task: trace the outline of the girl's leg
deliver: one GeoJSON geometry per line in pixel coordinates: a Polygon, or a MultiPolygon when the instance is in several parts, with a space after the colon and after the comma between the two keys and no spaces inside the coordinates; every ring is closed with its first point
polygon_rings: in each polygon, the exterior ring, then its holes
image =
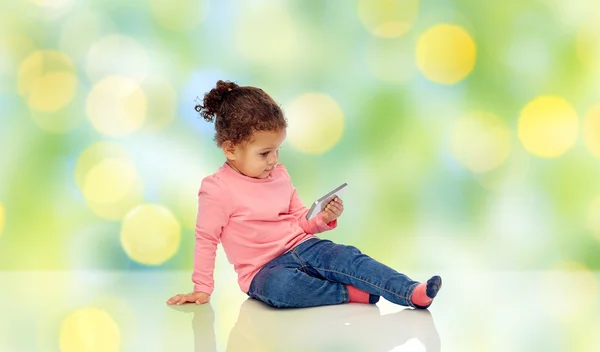
{"type": "MultiPolygon", "coordinates": [[[[296,308],[340,304],[349,302],[353,295],[355,296],[359,290],[344,284],[309,275],[291,253],[287,253],[264,266],[254,278],[249,289],[248,295],[274,307],[281,308],[296,308]]],[[[371,294],[370,300],[367,292],[361,292],[367,296],[368,303],[376,303],[380,297],[371,294]]]]}
{"type": "MultiPolygon", "coordinates": [[[[295,249],[289,252],[296,256],[299,262],[308,270],[313,270],[328,280],[354,286],[360,290],[381,296],[390,301],[400,305],[421,308],[427,308],[429,304],[422,306],[414,304],[411,299],[414,291],[420,283],[411,279],[405,275],[361,253],[356,247],[336,244],[328,240],[312,241],[310,246],[306,246],[295,249]]],[[[433,278],[431,287],[427,286],[427,294],[434,297],[442,283],[438,276],[433,278]],[[438,285],[433,293],[433,283],[438,285]]]]}

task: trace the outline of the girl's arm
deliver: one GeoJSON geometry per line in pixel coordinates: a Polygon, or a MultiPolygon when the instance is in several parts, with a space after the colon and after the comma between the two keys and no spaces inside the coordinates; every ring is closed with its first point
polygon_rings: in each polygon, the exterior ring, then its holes
{"type": "Polygon", "coordinates": [[[230,213],[230,196],[228,190],[216,176],[212,175],[203,179],[198,195],[198,209],[195,233],[196,240],[194,254],[194,270],[192,275],[192,279],[194,283],[194,291],[212,294],[214,287],[214,272],[216,252],[222,231],[229,219],[230,213]]]}
{"type": "Polygon", "coordinates": [[[300,225],[305,232],[310,234],[314,234],[324,232],[333,229],[337,227],[337,219],[334,220],[327,223],[324,222],[321,214],[317,215],[310,220],[306,220],[306,216],[309,210],[302,202],[294,186],[292,186],[293,191],[289,209],[290,213],[294,215],[298,220],[300,225]]]}

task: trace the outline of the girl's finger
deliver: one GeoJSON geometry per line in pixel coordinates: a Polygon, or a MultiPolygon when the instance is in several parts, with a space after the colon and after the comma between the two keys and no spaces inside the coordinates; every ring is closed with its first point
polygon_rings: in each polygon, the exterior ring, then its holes
{"type": "Polygon", "coordinates": [[[341,209],[340,208],[338,205],[334,204],[332,206],[331,204],[331,208],[333,211],[337,211],[341,209]]]}

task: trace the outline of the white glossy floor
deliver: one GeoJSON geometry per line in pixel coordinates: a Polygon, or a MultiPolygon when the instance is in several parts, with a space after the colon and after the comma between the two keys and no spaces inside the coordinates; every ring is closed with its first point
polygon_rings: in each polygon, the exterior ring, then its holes
{"type": "MultiPolygon", "coordinates": [[[[429,311],[417,311],[394,305],[382,299],[376,306],[354,304],[304,309],[275,310],[248,298],[238,290],[235,280],[229,272],[216,276],[218,285],[210,304],[199,306],[193,305],[169,306],[164,302],[172,294],[190,289],[190,274],[186,272],[70,272],[0,272],[0,351],[79,351],[345,351],[600,351],[599,274],[587,272],[443,273],[444,287],[429,311]]],[[[418,280],[426,275],[410,275],[418,280]]]]}

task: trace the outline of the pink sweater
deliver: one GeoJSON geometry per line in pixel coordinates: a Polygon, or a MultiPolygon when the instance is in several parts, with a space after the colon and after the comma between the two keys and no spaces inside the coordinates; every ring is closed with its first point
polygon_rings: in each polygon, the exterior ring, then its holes
{"type": "Polygon", "coordinates": [[[326,225],[318,215],[307,222],[305,216],[308,211],[299,198],[285,167],[279,163],[266,179],[250,178],[239,173],[225,163],[216,173],[203,179],[198,196],[198,213],[195,233],[196,239],[193,276],[194,290],[212,294],[214,287],[214,269],[217,245],[221,242],[229,261],[238,275],[238,285],[244,293],[248,292],[251,281],[264,264],[279,256],[314,234],[333,229],[337,226],[337,220],[326,225]]]}

